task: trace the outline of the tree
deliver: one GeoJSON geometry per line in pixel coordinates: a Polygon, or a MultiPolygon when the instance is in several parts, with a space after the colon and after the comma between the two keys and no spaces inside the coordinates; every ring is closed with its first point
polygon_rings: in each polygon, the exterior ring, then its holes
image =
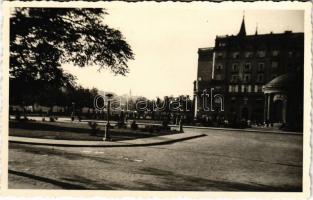
{"type": "Polygon", "coordinates": [[[10,83],[15,82],[15,88],[10,94],[10,99],[20,102],[31,103],[39,101],[38,94],[42,92],[48,88],[58,90],[62,87],[70,86],[76,78],[66,73],[61,68],[61,63],[71,63],[76,66],[83,67],[90,65],[95,65],[99,66],[98,70],[108,69],[117,75],[126,75],[129,71],[127,64],[128,60],[133,59],[133,53],[130,47],[119,30],[112,29],[103,23],[103,18],[106,13],[104,9],[96,8],[16,8],[10,20],[10,83]],[[24,90],[18,89],[23,88],[24,90]]]}
{"type": "Polygon", "coordinates": [[[71,62],[75,65],[82,67],[92,64],[98,65],[100,70],[106,68],[110,68],[113,73],[124,75],[128,72],[127,60],[133,59],[133,54],[129,45],[124,39],[120,31],[110,28],[102,22],[106,13],[104,9],[98,8],[17,8],[10,21],[10,41],[11,59],[13,72],[24,67],[28,64],[33,64],[31,57],[38,58],[37,62],[45,62],[46,55],[42,57],[39,47],[45,48],[48,47],[52,49],[51,56],[55,64],[59,64],[60,61],[65,62],[71,62]]]}

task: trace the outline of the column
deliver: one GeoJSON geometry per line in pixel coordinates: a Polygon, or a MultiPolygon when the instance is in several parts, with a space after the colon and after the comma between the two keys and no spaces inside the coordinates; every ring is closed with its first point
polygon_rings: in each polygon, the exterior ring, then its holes
{"type": "Polygon", "coordinates": [[[286,120],[287,108],[287,99],[286,99],[284,100],[283,101],[282,116],[283,125],[284,124],[286,124],[286,120]]]}
{"type": "Polygon", "coordinates": [[[198,109],[198,95],[196,94],[194,98],[194,119],[198,118],[197,117],[198,109]]]}
{"type": "Polygon", "coordinates": [[[268,94],[267,102],[268,100],[267,104],[268,104],[267,114],[267,118],[269,121],[270,124],[272,119],[272,118],[271,114],[272,115],[271,109],[272,105],[270,104],[272,104],[272,100],[273,94],[269,93],[271,94],[268,94]]]}
{"type": "Polygon", "coordinates": [[[267,108],[268,104],[267,103],[268,101],[267,100],[268,94],[265,93],[264,100],[264,110],[263,121],[266,122],[267,118],[267,108]]]}

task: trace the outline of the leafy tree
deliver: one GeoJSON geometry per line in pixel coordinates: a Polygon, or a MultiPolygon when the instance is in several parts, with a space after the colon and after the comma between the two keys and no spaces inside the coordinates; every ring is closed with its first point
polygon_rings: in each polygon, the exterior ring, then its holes
{"type": "Polygon", "coordinates": [[[45,64],[47,55],[42,55],[40,49],[49,47],[51,52],[49,56],[52,62],[59,65],[59,62],[70,62],[78,66],[83,67],[92,64],[100,66],[99,70],[106,68],[110,68],[113,73],[124,75],[128,72],[127,60],[133,59],[133,54],[130,47],[123,37],[120,31],[110,28],[103,23],[103,18],[106,13],[104,9],[98,8],[17,8],[14,13],[10,21],[10,37],[11,63],[12,75],[16,75],[15,72],[29,64],[34,64],[32,58],[37,59],[38,64],[45,64]]]}
{"type": "Polygon", "coordinates": [[[93,107],[94,99],[98,93],[97,89],[94,88],[90,90],[88,89],[83,88],[82,86],[77,86],[73,92],[72,97],[71,99],[73,103],[74,101],[77,109],[81,109],[84,107],[91,108],[93,107]]]}
{"type": "Polygon", "coordinates": [[[16,8],[10,20],[10,84],[14,85],[11,89],[10,98],[11,103],[23,103],[27,104],[44,101],[49,104],[53,102],[46,102],[45,98],[50,98],[55,103],[57,99],[50,96],[55,91],[59,91],[63,87],[73,87],[75,84],[75,77],[63,71],[61,67],[61,63],[71,63],[77,66],[82,67],[90,65],[95,65],[99,66],[98,70],[108,69],[117,75],[126,75],[129,71],[127,64],[128,60],[133,59],[133,53],[129,45],[123,37],[120,31],[109,27],[103,23],[103,17],[107,14],[104,9],[95,8],[16,8]],[[44,98],[44,95],[49,95],[44,98]]]}

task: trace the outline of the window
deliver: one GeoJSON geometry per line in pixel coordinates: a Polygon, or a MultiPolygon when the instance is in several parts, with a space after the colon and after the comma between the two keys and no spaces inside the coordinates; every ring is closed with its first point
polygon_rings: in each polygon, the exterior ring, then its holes
{"type": "Polygon", "coordinates": [[[223,69],[223,65],[221,64],[217,64],[216,69],[217,70],[222,70],[223,69]]]}
{"type": "Polygon", "coordinates": [[[258,85],[255,85],[254,88],[254,92],[257,93],[258,91],[258,85]]]}
{"type": "Polygon", "coordinates": [[[242,85],[241,88],[242,88],[241,91],[245,93],[250,93],[251,91],[251,85],[242,85]]]}
{"type": "Polygon", "coordinates": [[[245,85],[245,92],[251,92],[251,86],[249,85],[245,85]]]}
{"type": "Polygon", "coordinates": [[[224,53],[222,52],[218,52],[217,54],[217,58],[223,58],[224,57],[224,53]]]}
{"type": "Polygon", "coordinates": [[[216,80],[222,80],[222,75],[220,74],[216,74],[215,77],[216,80]]]}
{"type": "Polygon", "coordinates": [[[234,52],[232,55],[233,58],[239,58],[239,52],[234,52]]]}
{"type": "Polygon", "coordinates": [[[263,82],[264,80],[264,74],[257,74],[257,82],[263,82]]]}
{"type": "Polygon", "coordinates": [[[251,58],[253,54],[252,52],[245,52],[245,57],[247,58],[251,58]]]}
{"type": "Polygon", "coordinates": [[[262,92],[262,85],[255,85],[254,88],[254,92],[258,93],[261,92],[262,92]]]}
{"type": "Polygon", "coordinates": [[[222,90],[222,86],[215,86],[215,89],[218,91],[222,90]]]}
{"type": "Polygon", "coordinates": [[[235,92],[239,92],[239,86],[237,85],[235,85],[235,92]]]}
{"type": "Polygon", "coordinates": [[[231,85],[229,85],[229,92],[233,92],[233,86],[231,85]]]}
{"type": "Polygon", "coordinates": [[[229,92],[233,93],[238,92],[238,85],[229,85],[229,92]]]}
{"type": "Polygon", "coordinates": [[[251,85],[248,85],[248,92],[251,93],[251,85]]]}
{"type": "Polygon", "coordinates": [[[214,103],[221,103],[222,99],[221,101],[221,98],[214,98],[214,103]]]}
{"type": "Polygon", "coordinates": [[[244,74],[244,80],[245,82],[249,82],[251,77],[251,75],[249,74],[244,74]]]}
{"type": "Polygon", "coordinates": [[[276,57],[277,56],[279,55],[279,51],[277,50],[273,50],[272,52],[272,56],[276,57]]]}
{"type": "Polygon", "coordinates": [[[260,49],[257,53],[258,57],[263,58],[261,57],[265,57],[266,54],[265,51],[261,50],[260,49]]]}
{"type": "Polygon", "coordinates": [[[238,89],[236,85],[229,85],[229,92],[233,92],[231,93],[235,92],[238,92],[238,89]]]}
{"type": "Polygon", "coordinates": [[[247,92],[251,92],[251,85],[241,85],[241,92],[245,92],[246,93],[247,92]]]}
{"type": "Polygon", "coordinates": [[[258,63],[258,71],[263,71],[265,67],[264,63],[263,62],[259,62],[261,63],[258,63]]]}
{"type": "Polygon", "coordinates": [[[226,45],[226,43],[224,42],[220,42],[219,45],[221,47],[225,47],[226,45]]]}
{"type": "Polygon", "coordinates": [[[251,69],[251,63],[245,63],[244,69],[246,70],[244,71],[250,71],[251,69]]]}
{"type": "Polygon", "coordinates": [[[272,62],[272,68],[277,68],[278,66],[278,62],[272,62]]]}
{"type": "Polygon", "coordinates": [[[239,67],[238,68],[238,63],[234,63],[233,65],[232,63],[232,70],[234,71],[238,71],[239,67]]]}
{"type": "Polygon", "coordinates": [[[239,80],[239,76],[237,75],[232,75],[231,80],[233,82],[237,82],[239,80]]]}

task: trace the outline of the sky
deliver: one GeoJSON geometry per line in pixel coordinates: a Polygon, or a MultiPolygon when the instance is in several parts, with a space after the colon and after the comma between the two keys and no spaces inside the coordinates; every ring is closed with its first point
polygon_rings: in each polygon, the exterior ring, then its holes
{"type": "Polygon", "coordinates": [[[258,23],[258,34],[275,33],[280,33],[286,30],[290,30],[294,32],[304,32],[303,11],[299,10],[269,10],[229,9],[213,9],[205,4],[181,3],[150,3],[146,2],[140,3],[112,2],[108,2],[105,7],[109,15],[105,15],[104,22],[113,28],[119,29],[131,47],[135,55],[135,59],[128,62],[130,73],[125,76],[116,76],[109,71],[102,70],[101,72],[97,72],[98,66],[90,66],[82,68],[75,67],[69,64],[62,66],[66,71],[71,73],[77,77],[77,83],[88,88],[95,87],[103,91],[110,91],[120,95],[127,94],[131,91],[132,95],[137,95],[144,96],[151,99],[158,97],[169,96],[188,95],[192,96],[193,90],[193,82],[196,78],[197,70],[198,48],[207,47],[213,47],[217,35],[227,35],[238,34],[244,13],[245,17],[246,27],[247,34],[254,34],[258,23]]]}

